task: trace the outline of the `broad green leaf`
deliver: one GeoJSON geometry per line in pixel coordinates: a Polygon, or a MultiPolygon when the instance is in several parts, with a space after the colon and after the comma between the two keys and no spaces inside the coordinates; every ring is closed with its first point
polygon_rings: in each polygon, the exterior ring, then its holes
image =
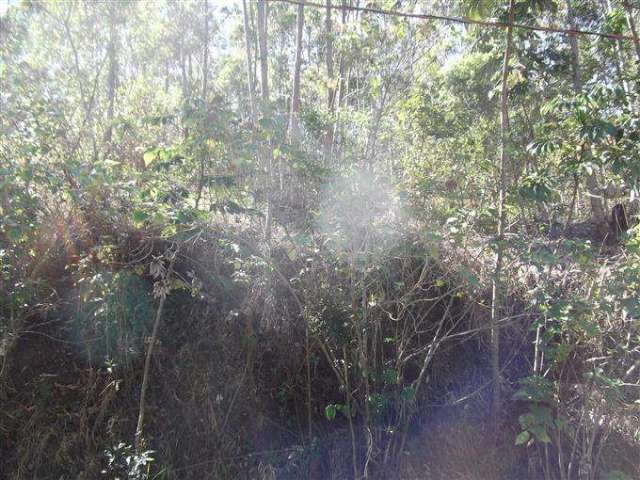
{"type": "Polygon", "coordinates": [[[325,416],[328,420],[332,421],[335,419],[336,415],[337,409],[335,404],[330,404],[325,407],[325,416]]]}
{"type": "Polygon", "coordinates": [[[526,430],[517,435],[515,442],[515,445],[520,445],[524,444],[528,442],[530,438],[530,433],[526,430]]]}
{"type": "Polygon", "coordinates": [[[157,153],[154,151],[148,151],[144,153],[143,158],[145,165],[145,166],[149,166],[152,163],[157,159],[157,153]]]}

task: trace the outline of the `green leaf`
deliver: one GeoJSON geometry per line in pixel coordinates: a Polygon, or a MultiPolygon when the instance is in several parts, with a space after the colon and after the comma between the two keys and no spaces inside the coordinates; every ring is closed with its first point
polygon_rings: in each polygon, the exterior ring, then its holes
{"type": "Polygon", "coordinates": [[[133,217],[134,222],[139,223],[143,222],[147,219],[149,215],[145,211],[141,210],[134,210],[132,215],[133,217]]]}
{"type": "Polygon", "coordinates": [[[488,14],[488,4],[482,0],[470,0],[466,5],[466,14],[469,19],[477,21],[482,20],[484,16],[488,14]]]}
{"type": "Polygon", "coordinates": [[[474,9],[470,11],[469,10],[468,18],[475,21],[479,21],[482,20],[482,16],[478,10],[474,9]]]}
{"type": "Polygon", "coordinates": [[[328,420],[332,421],[335,419],[336,415],[337,409],[335,404],[330,404],[325,407],[325,416],[328,420]]]}
{"type": "Polygon", "coordinates": [[[149,166],[152,163],[157,159],[157,153],[154,151],[148,151],[144,153],[143,158],[145,165],[145,166],[149,166]]]}
{"type": "Polygon", "coordinates": [[[411,387],[412,386],[408,386],[403,388],[400,395],[403,400],[409,402],[414,400],[415,396],[415,388],[411,387]]]}
{"type": "Polygon", "coordinates": [[[113,167],[121,165],[121,162],[108,159],[106,160],[104,160],[104,162],[105,166],[109,167],[113,167]]]}
{"type": "Polygon", "coordinates": [[[551,440],[545,427],[540,425],[536,425],[531,428],[531,431],[537,440],[543,443],[551,443],[551,440]]]}
{"type": "Polygon", "coordinates": [[[515,445],[520,445],[524,444],[528,442],[530,438],[530,433],[526,430],[517,435],[515,442],[515,445]]]}

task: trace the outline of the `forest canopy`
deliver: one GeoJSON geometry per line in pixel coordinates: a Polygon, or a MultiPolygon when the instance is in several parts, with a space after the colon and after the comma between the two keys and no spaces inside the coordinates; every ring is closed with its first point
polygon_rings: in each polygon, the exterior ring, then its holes
{"type": "Polygon", "coordinates": [[[0,0],[0,472],[9,479],[326,479],[629,480],[640,477],[640,0],[119,0],[0,0]]]}

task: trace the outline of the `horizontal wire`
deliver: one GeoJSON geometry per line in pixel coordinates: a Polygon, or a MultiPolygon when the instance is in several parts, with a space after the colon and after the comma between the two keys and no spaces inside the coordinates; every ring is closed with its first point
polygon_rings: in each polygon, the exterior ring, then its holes
{"type": "Polygon", "coordinates": [[[467,17],[459,17],[431,14],[400,12],[401,11],[367,7],[340,5],[332,5],[329,7],[327,5],[303,0],[267,0],[268,2],[285,3],[295,5],[302,5],[306,7],[323,8],[328,8],[335,10],[346,10],[408,18],[412,18],[426,20],[438,20],[461,24],[476,25],[494,28],[499,28],[503,29],[509,27],[533,31],[537,31],[574,36],[586,35],[587,36],[594,36],[616,40],[629,40],[633,41],[636,39],[631,35],[600,32],[590,30],[576,29],[564,29],[555,27],[503,22],[478,20],[467,17]]]}

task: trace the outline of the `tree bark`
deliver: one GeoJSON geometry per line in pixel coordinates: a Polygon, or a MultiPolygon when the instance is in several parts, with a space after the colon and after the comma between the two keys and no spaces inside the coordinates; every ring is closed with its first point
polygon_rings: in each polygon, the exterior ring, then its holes
{"type": "MultiPolygon", "coordinates": [[[[344,54],[340,51],[338,66],[338,79],[337,90],[334,95],[334,112],[339,112],[335,115],[331,136],[330,154],[333,156],[338,157],[340,153],[339,150],[339,139],[341,136],[341,126],[340,110],[344,104],[346,86],[345,77],[346,64],[344,54]]],[[[341,23],[342,31],[345,31],[347,20],[347,8],[346,0],[341,0],[341,5],[342,9],[341,14],[341,23]]]]}
{"type": "MultiPolygon", "coordinates": [[[[634,111],[634,106],[631,100],[632,89],[631,89],[627,80],[624,75],[625,69],[625,62],[623,62],[624,50],[623,42],[619,39],[615,41],[614,49],[615,59],[615,67],[620,81],[623,87],[627,100],[627,105],[634,111]]],[[[607,13],[611,14],[613,10],[611,3],[611,0],[602,0],[603,7],[606,8],[607,13]]]]}
{"type": "Polygon", "coordinates": [[[333,56],[332,17],[332,0],[327,0],[326,5],[325,27],[326,43],[325,56],[328,81],[328,110],[333,113],[334,107],[334,102],[335,92],[334,79],[333,56]]]}
{"type": "Polygon", "coordinates": [[[624,0],[623,3],[626,15],[628,26],[632,33],[634,46],[638,60],[638,69],[640,72],[640,40],[638,35],[638,31],[636,25],[633,15],[633,10],[629,1],[628,0],[624,0]]]}
{"type": "Polygon", "coordinates": [[[170,71],[169,62],[168,58],[166,59],[165,60],[165,67],[164,90],[165,94],[167,94],[169,90],[170,82],[170,71]]]}
{"type": "MultiPolygon", "coordinates": [[[[338,88],[337,101],[338,107],[341,107],[343,103],[345,86],[344,84],[345,82],[344,75],[345,77],[345,62],[344,55],[340,54],[339,57],[339,64],[338,71],[339,81],[338,88]]],[[[341,0],[341,5],[342,9],[341,16],[341,23],[343,31],[346,27],[347,15],[346,3],[345,0],[341,0]]]]}
{"type": "Polygon", "coordinates": [[[112,139],[112,133],[114,114],[116,89],[117,85],[117,60],[116,49],[117,35],[115,21],[115,8],[112,3],[109,10],[109,42],[108,47],[109,69],[107,83],[107,96],[108,100],[107,117],[107,124],[104,139],[106,143],[110,143],[112,139]]]}
{"type": "MultiPolygon", "coordinates": [[[[269,99],[268,68],[267,27],[267,23],[266,0],[258,0],[257,6],[258,10],[258,43],[260,63],[262,107],[263,117],[265,111],[268,107],[269,99]]],[[[273,156],[270,145],[264,147],[265,152],[267,183],[266,195],[267,207],[265,218],[265,225],[264,234],[265,240],[269,245],[271,237],[272,217],[273,156]]]]}
{"type": "Polygon", "coordinates": [[[209,7],[208,0],[204,0],[204,35],[203,62],[203,69],[202,76],[203,74],[202,85],[202,95],[203,101],[206,97],[208,77],[208,60],[209,54],[208,50],[209,38],[209,7]]]}
{"type": "MultiPolygon", "coordinates": [[[[592,168],[592,172],[586,177],[586,184],[589,194],[592,222],[598,231],[602,230],[606,223],[606,215],[602,197],[599,193],[597,174],[597,170],[592,168]]],[[[582,81],[580,73],[580,59],[576,35],[569,35],[569,43],[572,54],[571,58],[573,74],[573,84],[574,92],[577,96],[582,90],[582,81]]],[[[569,23],[572,30],[577,28],[576,21],[572,6],[571,0],[566,0],[566,10],[569,23]]],[[[586,142],[582,149],[581,156],[582,161],[591,159],[591,145],[586,142]]]]}
{"type": "Polygon", "coordinates": [[[325,59],[327,74],[327,106],[330,120],[324,135],[323,147],[324,151],[325,161],[328,161],[331,157],[333,142],[333,125],[334,121],[333,117],[335,112],[335,89],[333,49],[332,4],[332,0],[326,0],[325,30],[325,36],[326,40],[325,49],[325,59]]]}
{"type": "Polygon", "coordinates": [[[255,128],[256,122],[256,110],[255,87],[253,73],[251,49],[251,38],[249,20],[249,12],[247,6],[247,0],[243,0],[243,22],[245,38],[246,63],[247,73],[247,79],[250,104],[250,120],[253,127],[255,128]]]}
{"type": "Polygon", "coordinates": [[[186,69],[186,65],[184,51],[184,43],[181,38],[179,46],[180,66],[182,89],[183,97],[184,99],[188,98],[189,92],[187,77],[186,69]]]}
{"type": "MultiPolygon", "coordinates": [[[[607,225],[607,218],[602,193],[597,180],[597,170],[593,167],[592,173],[586,176],[586,183],[591,209],[592,221],[598,230],[602,230],[607,225]]],[[[591,145],[587,142],[582,146],[583,150],[582,155],[584,159],[589,160],[592,158],[591,151],[591,145]]]]}
{"type": "Polygon", "coordinates": [[[502,401],[501,394],[500,349],[500,337],[498,323],[500,319],[503,299],[502,273],[504,256],[504,245],[506,222],[505,198],[507,186],[506,170],[509,159],[509,140],[510,134],[508,110],[508,83],[509,63],[512,49],[513,39],[512,27],[514,16],[514,0],[510,0],[509,5],[506,39],[502,70],[500,133],[501,144],[500,148],[498,204],[498,216],[496,258],[494,274],[492,284],[491,327],[491,361],[493,382],[492,387],[492,414],[494,425],[497,429],[501,412],[502,401]]]}
{"type": "MultiPolygon", "coordinates": [[[[203,49],[202,82],[201,98],[206,107],[208,71],[208,61],[209,27],[208,23],[209,9],[208,0],[204,0],[204,7],[203,49]]],[[[195,210],[199,209],[200,203],[205,185],[205,171],[209,160],[208,157],[208,150],[205,146],[200,153],[199,172],[198,190],[195,202],[195,210]]]]}
{"type": "MultiPolygon", "coordinates": [[[[572,55],[572,62],[573,84],[574,90],[577,95],[581,89],[581,80],[579,68],[579,53],[577,41],[577,37],[574,35],[569,35],[568,39],[572,55]]],[[[571,30],[576,30],[577,26],[575,17],[573,11],[571,0],[567,0],[566,5],[567,15],[571,30]]]]}
{"type": "MultiPolygon", "coordinates": [[[[150,366],[154,348],[157,339],[159,328],[164,306],[168,292],[161,292],[160,299],[148,348],[145,360],[139,403],[139,412],[135,436],[135,444],[136,450],[139,454],[144,448],[144,440],[143,433],[146,403],[146,393],[148,388],[149,380],[150,366]]],[[[165,288],[173,273],[173,269],[177,255],[177,250],[172,253],[169,261],[169,265],[165,274],[161,280],[165,288]]]]}
{"type": "Polygon", "coordinates": [[[292,141],[298,141],[299,137],[299,119],[300,97],[300,82],[302,58],[303,29],[304,27],[304,5],[300,4],[297,9],[296,34],[296,45],[294,69],[292,97],[289,124],[289,136],[292,141]]]}
{"type": "Polygon", "coordinates": [[[261,86],[261,96],[264,103],[268,102],[269,96],[268,73],[267,28],[266,0],[258,0],[257,4],[258,18],[258,43],[260,64],[261,86]]]}

